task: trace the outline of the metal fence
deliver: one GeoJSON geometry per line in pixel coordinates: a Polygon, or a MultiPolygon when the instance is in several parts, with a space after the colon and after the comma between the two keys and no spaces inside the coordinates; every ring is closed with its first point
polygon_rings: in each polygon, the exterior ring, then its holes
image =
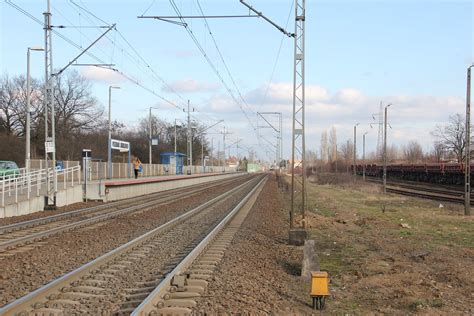
{"type": "MultiPolygon", "coordinates": [[[[142,171],[139,176],[142,177],[176,175],[176,169],[175,165],[167,164],[142,164],[142,171]]],[[[107,162],[101,161],[89,161],[88,181],[107,179],[107,162]]],[[[115,179],[129,178],[133,177],[133,168],[127,163],[112,163],[112,178],[115,179]]],[[[211,173],[218,173],[235,171],[235,168],[216,166],[206,166],[206,167],[194,165],[190,167],[192,174],[211,173]]],[[[39,169],[44,168],[46,164],[45,160],[31,160],[31,169],[39,169]]],[[[65,169],[75,166],[80,166],[82,162],[76,161],[63,161],[63,165],[65,169]]],[[[184,174],[187,174],[188,167],[184,166],[184,174]]],[[[52,167],[51,161],[49,166],[52,167]]]]}
{"type": "MultiPolygon", "coordinates": [[[[81,165],[79,161],[62,161],[63,168],[56,167],[56,172],[53,172],[51,160],[48,164],[47,170],[45,160],[31,160],[31,168],[29,172],[24,168],[16,169],[12,171],[0,173],[1,206],[4,207],[6,203],[18,203],[19,199],[30,199],[31,196],[39,196],[47,193],[48,182],[47,172],[49,172],[49,177],[50,185],[56,184],[58,189],[65,189],[81,183],[83,176],[81,172],[81,165]]],[[[175,165],[165,164],[142,164],[142,170],[140,177],[164,176],[169,175],[176,175],[176,169],[175,165]]],[[[107,162],[97,161],[90,161],[87,173],[88,177],[87,181],[102,180],[107,179],[107,162]]],[[[193,166],[184,168],[185,175],[190,168],[191,174],[214,173],[233,172],[235,168],[224,167],[220,166],[193,166]]],[[[133,177],[133,171],[131,166],[127,163],[112,163],[112,178],[116,179],[133,177]]]]}
{"type": "Polygon", "coordinates": [[[47,189],[47,185],[48,175],[51,185],[57,182],[58,188],[61,187],[65,189],[69,186],[73,187],[75,185],[81,183],[81,170],[80,166],[76,164],[74,166],[53,172],[53,168],[45,169],[32,169],[28,172],[25,168],[18,169],[18,173],[16,172],[12,174],[3,174],[0,178],[1,202],[2,208],[6,203],[6,199],[11,198],[13,202],[18,203],[20,196],[30,200],[31,195],[40,196],[40,194],[44,194],[47,189]]]}

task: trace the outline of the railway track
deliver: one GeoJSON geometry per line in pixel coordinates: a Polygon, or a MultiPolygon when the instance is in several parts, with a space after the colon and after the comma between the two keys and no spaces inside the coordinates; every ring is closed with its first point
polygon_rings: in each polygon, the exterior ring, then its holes
{"type": "MultiPolygon", "coordinates": [[[[449,187],[445,188],[437,186],[433,186],[421,185],[412,183],[394,182],[387,182],[387,192],[429,199],[448,202],[457,203],[464,203],[464,192],[460,189],[458,190],[453,187],[449,187]]],[[[370,179],[369,182],[380,184],[383,182],[381,181],[370,179]]],[[[470,203],[474,203],[474,198],[472,198],[470,203]]]]}
{"type": "Polygon", "coordinates": [[[155,315],[189,311],[195,303],[192,299],[200,295],[207,284],[206,280],[212,272],[250,208],[249,204],[254,200],[266,181],[266,176],[258,176],[179,216],[127,243],[76,269],[0,309],[0,315],[41,315],[74,314],[155,315]]]}
{"type": "Polygon", "coordinates": [[[148,208],[166,204],[181,198],[188,197],[199,194],[214,187],[228,184],[243,178],[239,178],[227,179],[207,184],[200,184],[184,188],[170,190],[149,195],[110,203],[47,217],[45,217],[0,227],[0,258],[9,256],[15,253],[15,249],[24,246],[28,247],[31,243],[40,241],[45,238],[53,235],[86,226],[120,216],[144,210],[148,208]]]}

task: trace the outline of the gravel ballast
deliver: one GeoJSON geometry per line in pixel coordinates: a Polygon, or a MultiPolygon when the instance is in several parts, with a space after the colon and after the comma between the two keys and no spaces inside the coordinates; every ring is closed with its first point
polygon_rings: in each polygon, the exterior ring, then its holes
{"type": "Polygon", "coordinates": [[[217,314],[236,313],[250,314],[271,313],[285,314],[289,313],[308,314],[314,312],[311,308],[311,299],[309,295],[309,285],[302,283],[299,276],[301,268],[302,256],[302,247],[289,246],[287,243],[289,226],[287,212],[283,210],[276,181],[273,177],[265,186],[253,207],[216,270],[204,296],[198,300],[198,305],[194,308],[195,313],[217,314]]]}

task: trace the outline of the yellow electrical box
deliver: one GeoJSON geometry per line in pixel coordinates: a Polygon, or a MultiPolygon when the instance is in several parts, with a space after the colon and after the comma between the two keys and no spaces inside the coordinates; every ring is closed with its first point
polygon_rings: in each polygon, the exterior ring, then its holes
{"type": "Polygon", "coordinates": [[[323,271],[314,271],[316,272],[311,272],[311,296],[328,296],[329,294],[329,277],[327,272],[323,271]]]}

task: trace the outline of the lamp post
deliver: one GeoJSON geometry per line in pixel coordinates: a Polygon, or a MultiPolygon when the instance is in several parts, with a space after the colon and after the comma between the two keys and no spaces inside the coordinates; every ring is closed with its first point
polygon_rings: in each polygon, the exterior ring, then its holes
{"type": "Polygon", "coordinates": [[[386,190],[387,170],[387,116],[388,108],[392,105],[391,103],[384,107],[384,146],[383,165],[383,193],[386,194],[386,190]]]}
{"type": "Polygon", "coordinates": [[[366,168],[365,153],[365,137],[367,133],[368,135],[368,132],[365,132],[363,135],[363,181],[365,181],[366,172],[366,168]]]}
{"type": "Polygon", "coordinates": [[[356,144],[357,126],[361,123],[358,123],[354,125],[354,141],[353,158],[353,170],[354,180],[356,180],[356,158],[357,152],[356,154],[357,149],[356,144]]]}
{"type": "Polygon", "coordinates": [[[153,137],[152,132],[152,109],[159,109],[155,107],[149,107],[149,163],[151,166],[152,162],[152,135],[153,137]]]}
{"type": "Polygon", "coordinates": [[[25,166],[28,173],[30,170],[31,148],[30,147],[31,121],[30,98],[30,79],[31,81],[30,74],[30,51],[44,51],[43,47],[28,47],[27,52],[27,70],[26,93],[26,141],[25,162],[25,166]]]}
{"type": "Polygon", "coordinates": [[[111,150],[112,152],[111,143],[111,134],[112,130],[111,123],[111,93],[112,89],[120,89],[120,87],[116,86],[109,86],[109,99],[108,118],[108,179],[112,179],[112,155],[111,150]]]}
{"type": "Polygon", "coordinates": [[[474,64],[473,64],[467,68],[467,84],[466,107],[466,124],[465,128],[466,132],[466,136],[465,143],[466,143],[465,160],[465,212],[464,212],[466,216],[470,215],[470,160],[471,162],[470,155],[470,101],[471,79],[471,68],[474,67],[474,64]]]}

